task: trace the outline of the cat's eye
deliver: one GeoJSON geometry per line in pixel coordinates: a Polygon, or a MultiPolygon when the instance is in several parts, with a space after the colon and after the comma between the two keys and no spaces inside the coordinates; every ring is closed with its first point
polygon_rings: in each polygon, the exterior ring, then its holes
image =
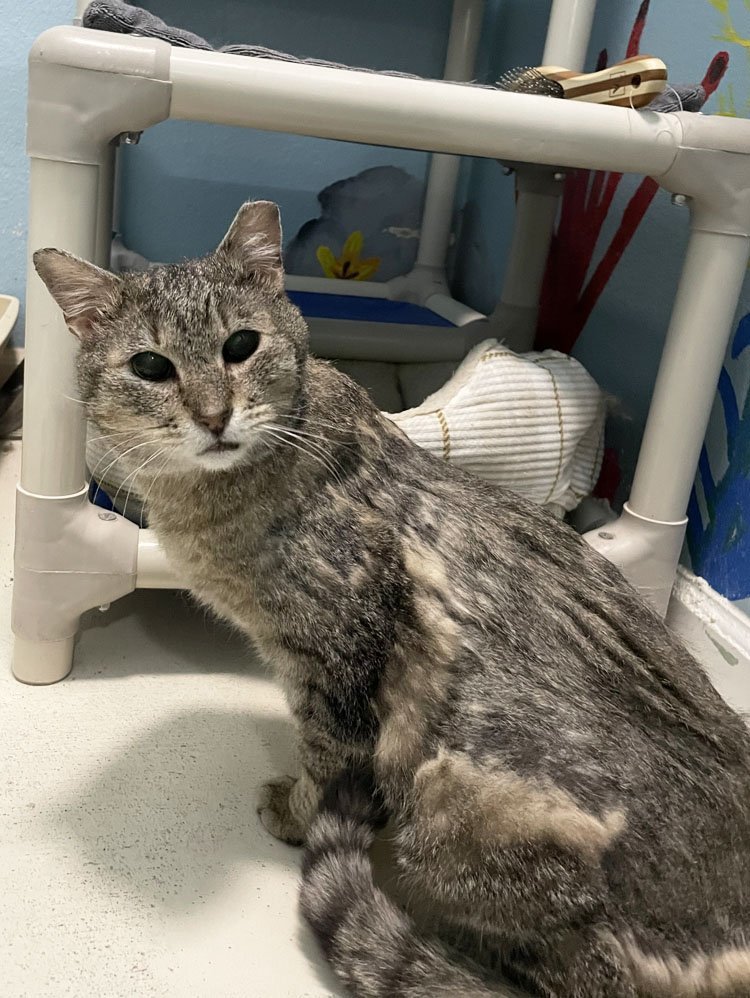
{"type": "Polygon", "coordinates": [[[256,350],[259,344],[260,337],[258,332],[254,330],[244,329],[235,332],[227,338],[222,349],[222,354],[226,363],[239,363],[249,358],[256,350]]]}
{"type": "Polygon", "coordinates": [[[158,382],[169,380],[175,375],[174,365],[166,357],[151,351],[146,351],[134,355],[130,361],[131,370],[141,379],[158,382]]]}

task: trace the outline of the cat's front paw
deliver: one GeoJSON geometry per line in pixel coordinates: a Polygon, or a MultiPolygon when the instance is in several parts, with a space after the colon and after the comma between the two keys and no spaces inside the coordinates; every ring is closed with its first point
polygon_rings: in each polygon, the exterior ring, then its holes
{"type": "Polygon", "coordinates": [[[257,812],[263,825],[271,835],[291,845],[302,846],[309,826],[317,810],[319,793],[310,779],[303,776],[296,780],[290,777],[284,777],[270,781],[262,786],[259,793],[257,812]]]}

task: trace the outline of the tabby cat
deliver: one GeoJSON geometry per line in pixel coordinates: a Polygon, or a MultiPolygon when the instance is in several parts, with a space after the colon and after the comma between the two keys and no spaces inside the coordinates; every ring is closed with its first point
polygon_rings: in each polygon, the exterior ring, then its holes
{"type": "Polygon", "coordinates": [[[351,380],[309,354],[306,324],[284,293],[278,208],[268,202],[244,204],[217,251],[202,259],[119,278],[57,249],[39,250],[34,263],[79,341],[79,388],[88,414],[131,468],[167,556],[196,598],[246,633],[276,670],[299,728],[301,776],[273,781],[261,791],[259,814],[268,831],[289,843],[307,843],[301,906],[332,964],[354,995],[370,998],[511,995],[516,987],[558,998],[750,995],[750,737],[742,720],[722,701],[689,653],[613,567],[574,532],[531,503],[453,469],[414,446],[351,380]],[[429,937],[373,883],[367,851],[375,828],[386,815],[391,818],[398,869],[409,894],[433,912],[429,937]]]}

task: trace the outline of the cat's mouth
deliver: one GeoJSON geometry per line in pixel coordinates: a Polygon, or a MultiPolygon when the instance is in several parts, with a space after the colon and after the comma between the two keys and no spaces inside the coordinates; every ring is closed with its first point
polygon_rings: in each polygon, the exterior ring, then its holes
{"type": "Polygon", "coordinates": [[[224,453],[238,450],[240,447],[240,443],[218,440],[201,452],[201,455],[208,454],[224,453]]]}

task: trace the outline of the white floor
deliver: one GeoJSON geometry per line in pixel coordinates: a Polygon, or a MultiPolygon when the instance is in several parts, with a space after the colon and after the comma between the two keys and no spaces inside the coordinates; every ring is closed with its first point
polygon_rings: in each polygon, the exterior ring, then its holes
{"type": "MultiPolygon", "coordinates": [[[[81,635],[74,671],[68,680],[46,689],[25,687],[11,678],[9,616],[11,591],[13,494],[19,461],[18,443],[0,445],[0,998],[320,998],[341,995],[296,912],[299,853],[273,840],[259,825],[255,812],[256,789],[268,777],[290,771],[293,731],[278,688],[242,643],[175,593],[141,592],[118,602],[107,614],[89,613],[81,635]]],[[[750,710],[750,620],[687,575],[679,582],[671,619],[692,644],[724,695],[740,709],[750,710]]]]}
{"type": "Polygon", "coordinates": [[[17,443],[0,452],[0,991],[1,998],[322,998],[340,994],[296,912],[299,852],[272,839],[259,825],[255,812],[256,789],[268,777],[289,771],[293,732],[278,688],[240,642],[174,593],[139,593],[117,603],[106,616],[94,610],[86,620],[70,679],[45,689],[22,686],[11,678],[9,625],[13,491],[18,463],[17,443]]]}

